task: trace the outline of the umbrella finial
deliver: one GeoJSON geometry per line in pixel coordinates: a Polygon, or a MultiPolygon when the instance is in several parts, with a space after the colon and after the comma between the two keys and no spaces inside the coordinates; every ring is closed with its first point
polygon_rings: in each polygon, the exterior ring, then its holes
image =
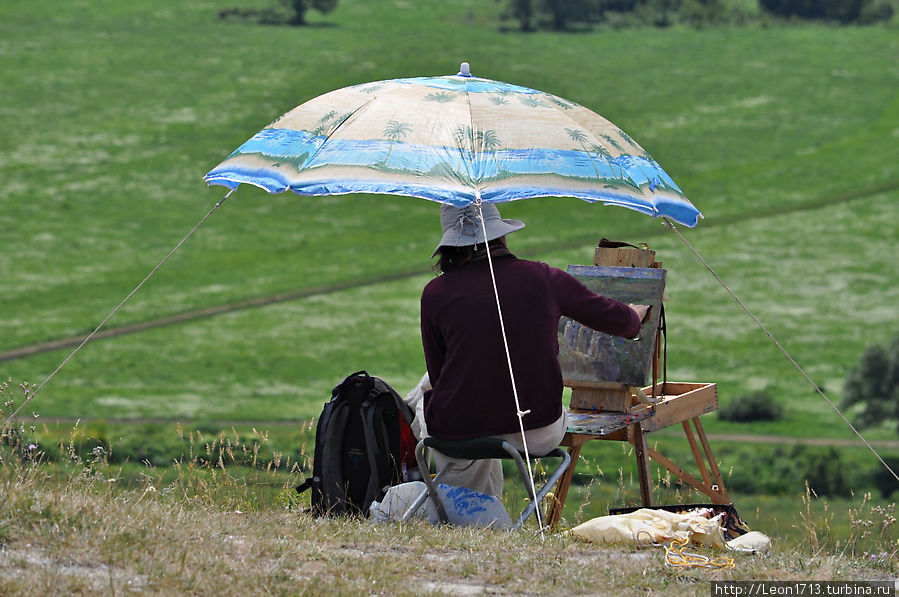
{"type": "Polygon", "coordinates": [[[457,76],[470,77],[472,76],[470,70],[470,66],[468,62],[462,62],[460,65],[460,70],[457,76]]]}

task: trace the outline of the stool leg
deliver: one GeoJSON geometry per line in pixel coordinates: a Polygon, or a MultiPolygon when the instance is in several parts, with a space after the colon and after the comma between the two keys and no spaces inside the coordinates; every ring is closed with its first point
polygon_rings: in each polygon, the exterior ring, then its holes
{"type": "MultiPolygon", "coordinates": [[[[425,502],[430,494],[430,491],[425,483],[426,487],[410,506],[404,514],[402,518],[402,522],[408,522],[421,507],[425,502]]],[[[433,479],[434,487],[442,476],[453,468],[453,463],[448,463],[444,468],[444,470],[439,472],[433,479]]],[[[424,462],[427,463],[429,459],[428,449],[424,448],[424,462]]],[[[429,472],[425,471],[422,475],[424,483],[425,474],[431,480],[429,472]]],[[[439,513],[442,503],[436,506],[439,513]]]]}
{"type": "MultiPolygon", "coordinates": [[[[431,479],[429,468],[429,456],[425,456],[426,446],[422,440],[416,447],[416,459],[425,484],[427,488],[427,495],[430,496],[434,503],[441,522],[448,523],[448,517],[444,506],[437,489],[435,479],[431,479]]],[[[407,515],[411,516],[408,511],[404,517],[404,521],[407,515]]],[[[441,473],[446,471],[450,467],[446,467],[441,473]]]]}
{"type": "MultiPolygon", "coordinates": [[[[531,511],[536,511],[542,501],[553,487],[567,471],[571,461],[570,455],[565,450],[557,449],[544,457],[560,457],[562,461],[552,474],[546,481],[538,492],[535,498],[512,528],[517,528],[527,517],[531,511]]],[[[550,526],[550,522],[542,521],[545,525],[550,526]]]]}
{"type": "Polygon", "coordinates": [[[503,442],[503,448],[516,463],[521,479],[531,500],[511,528],[516,529],[533,513],[538,517],[538,524],[544,524],[537,510],[542,500],[567,469],[570,462],[568,453],[558,448],[546,456],[563,458],[560,465],[536,494],[531,486],[529,472],[526,464],[518,451],[507,442],[503,442]]]}

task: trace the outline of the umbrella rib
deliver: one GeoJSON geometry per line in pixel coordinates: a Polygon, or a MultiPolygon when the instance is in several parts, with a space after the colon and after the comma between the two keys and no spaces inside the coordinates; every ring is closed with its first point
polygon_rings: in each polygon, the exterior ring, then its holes
{"type": "MultiPolygon", "coordinates": [[[[465,82],[466,96],[466,100],[468,105],[469,115],[469,123],[470,145],[472,149],[472,158],[475,154],[475,125],[471,103],[471,95],[468,89],[468,78],[465,82]]],[[[472,180],[474,183],[474,188],[478,202],[480,203],[481,180],[475,180],[472,176],[472,180]]],[[[488,250],[488,258],[489,256],[489,248],[488,250]]]]}
{"type": "Polygon", "coordinates": [[[302,168],[305,168],[318,154],[330,138],[360,111],[376,99],[376,96],[370,98],[366,101],[350,112],[348,116],[338,123],[337,126],[326,135],[324,140],[304,162],[302,168]]]}

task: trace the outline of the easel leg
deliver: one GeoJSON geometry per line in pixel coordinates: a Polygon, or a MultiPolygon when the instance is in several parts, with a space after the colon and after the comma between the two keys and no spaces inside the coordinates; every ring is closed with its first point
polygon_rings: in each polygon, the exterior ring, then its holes
{"type": "Polygon", "coordinates": [[[698,417],[692,419],[705,454],[707,460],[713,476],[718,486],[718,491],[722,494],[725,499],[729,501],[729,497],[726,490],[721,474],[714,457],[704,431],[704,429],[698,417]]]}
{"type": "MultiPolygon", "coordinates": [[[[712,482],[703,460],[703,459],[691,428],[689,421],[683,421],[682,425],[696,463],[705,484],[711,486],[712,482]]],[[[697,421],[698,419],[694,417],[693,421],[697,421]]]]}
{"type": "Polygon", "coordinates": [[[652,491],[652,481],[649,464],[649,460],[647,443],[640,424],[635,422],[630,428],[631,441],[635,449],[637,468],[643,506],[648,507],[653,506],[652,491]]]}
{"type": "Polygon", "coordinates": [[[581,449],[582,444],[576,443],[567,450],[571,459],[568,469],[564,472],[557,485],[555,495],[552,501],[547,519],[549,527],[554,529],[560,519],[563,510],[570,484],[572,480],[581,449]]]}

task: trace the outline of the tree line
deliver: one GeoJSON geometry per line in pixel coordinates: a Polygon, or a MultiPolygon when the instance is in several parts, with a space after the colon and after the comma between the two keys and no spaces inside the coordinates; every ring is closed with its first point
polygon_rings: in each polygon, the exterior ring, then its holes
{"type": "MultiPolygon", "coordinates": [[[[663,27],[678,24],[697,26],[708,24],[732,23],[747,20],[749,16],[721,0],[495,0],[505,3],[503,18],[517,21],[519,30],[526,32],[547,29],[560,31],[588,27],[594,24],[607,24],[614,27],[645,26],[663,27]]],[[[846,24],[850,23],[867,24],[892,18],[893,7],[889,0],[757,0],[763,15],[776,18],[821,20],[846,24]]]]}

